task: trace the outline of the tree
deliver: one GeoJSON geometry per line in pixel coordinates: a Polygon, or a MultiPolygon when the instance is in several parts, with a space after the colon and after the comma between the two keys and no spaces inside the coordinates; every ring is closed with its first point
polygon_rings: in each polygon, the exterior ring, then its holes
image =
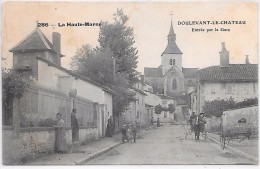
{"type": "Polygon", "coordinates": [[[13,103],[14,99],[16,98],[20,99],[22,96],[25,90],[29,87],[29,83],[24,82],[20,77],[20,75],[14,72],[13,69],[8,69],[10,70],[4,69],[2,69],[2,85],[3,93],[2,91],[3,97],[2,95],[3,111],[3,124],[7,125],[11,125],[12,121],[11,122],[12,117],[13,103]]]}
{"type": "Polygon", "coordinates": [[[116,15],[115,13],[114,16],[114,23],[102,22],[100,29],[99,38],[98,40],[101,48],[105,49],[109,48],[111,51],[114,58],[115,56],[116,62],[116,72],[118,72],[124,74],[131,84],[133,84],[138,81],[137,77],[138,73],[136,70],[137,66],[138,53],[137,48],[133,47],[134,43],[135,43],[134,38],[133,28],[126,26],[126,24],[129,18],[125,15],[124,14],[122,9],[117,9],[116,15]]]}
{"type": "Polygon", "coordinates": [[[114,115],[119,116],[120,113],[124,112],[131,102],[135,100],[134,93],[129,90],[137,80],[137,76],[138,74],[136,70],[137,64],[137,49],[133,47],[134,43],[133,28],[127,27],[126,22],[128,21],[128,17],[124,15],[122,10],[117,10],[117,12],[114,16],[114,23],[102,22],[102,26],[100,27],[99,40],[99,46],[94,48],[89,45],[85,45],[77,51],[75,56],[72,58],[71,67],[74,72],[78,74],[89,78],[94,81],[106,86],[109,87],[117,93],[113,97],[113,109],[114,115]],[[113,63],[113,59],[115,59],[115,73],[114,70],[113,63]]]}
{"type": "Polygon", "coordinates": [[[168,111],[172,114],[175,110],[175,108],[174,103],[173,105],[172,103],[168,105],[168,111]]]}
{"type": "Polygon", "coordinates": [[[106,86],[112,88],[113,84],[114,77],[113,66],[112,54],[110,50],[108,49],[100,49],[97,51],[93,50],[95,49],[88,48],[91,46],[87,45],[79,49],[77,53],[72,59],[71,67],[72,67],[74,72],[78,74],[89,78],[94,81],[106,86]],[[79,52],[84,50],[86,50],[86,52],[82,52],[81,54],[78,54],[79,52]]]}

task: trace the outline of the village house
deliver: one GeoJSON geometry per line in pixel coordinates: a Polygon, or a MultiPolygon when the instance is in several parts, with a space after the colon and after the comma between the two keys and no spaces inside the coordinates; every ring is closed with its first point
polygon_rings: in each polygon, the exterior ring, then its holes
{"type": "Polygon", "coordinates": [[[54,149],[55,138],[53,125],[57,113],[61,113],[66,127],[66,137],[68,144],[72,144],[71,123],[71,110],[76,107],[79,127],[79,140],[81,144],[90,140],[95,140],[101,137],[105,136],[106,127],[108,118],[113,115],[112,103],[113,91],[107,87],[99,84],[85,77],[80,76],[66,69],[61,66],[61,58],[65,56],[61,54],[60,41],[60,34],[55,31],[52,35],[52,44],[45,36],[38,27],[9,51],[13,53],[13,69],[20,75],[23,80],[29,82],[30,86],[25,92],[19,101],[16,99],[13,104],[13,130],[3,130],[4,140],[2,141],[14,140],[8,144],[6,142],[4,152],[6,152],[5,156],[12,160],[22,158],[37,153],[47,152],[54,149]],[[12,147],[16,147],[19,152],[11,151],[12,147]],[[8,138],[13,135],[16,139],[8,138]],[[23,150],[25,144],[27,148],[23,150]],[[30,147],[34,147],[32,150],[30,147]]]}
{"type": "MultiPolygon", "coordinates": [[[[258,64],[250,64],[248,56],[247,55],[244,64],[229,64],[229,52],[226,48],[224,42],[222,42],[222,49],[220,53],[220,65],[207,67],[198,71],[197,82],[196,95],[192,94],[192,103],[196,104],[196,112],[203,112],[203,106],[206,101],[210,101],[224,99],[229,99],[231,96],[236,102],[240,102],[246,99],[254,98],[258,97],[258,64]],[[197,99],[197,104],[195,103],[197,99]]],[[[194,105],[192,106],[194,110],[194,105]]]]}
{"type": "Polygon", "coordinates": [[[142,81],[138,81],[138,82],[134,84],[134,85],[130,90],[135,93],[135,97],[136,101],[130,103],[130,104],[127,109],[122,115],[123,123],[128,124],[132,124],[136,123],[142,127],[146,126],[149,122],[148,116],[146,111],[145,110],[145,95],[142,81]]]}
{"type": "Polygon", "coordinates": [[[145,84],[144,91],[146,95],[145,98],[145,106],[150,119],[153,117],[155,122],[156,121],[158,117],[162,123],[170,123],[174,122],[174,115],[176,111],[175,110],[172,114],[168,111],[163,110],[160,114],[156,114],[154,110],[155,106],[160,105],[165,109],[168,109],[169,105],[169,104],[173,104],[173,106],[175,109],[177,105],[177,101],[176,98],[168,96],[162,94],[154,93],[153,90],[152,86],[148,84],[145,84]]]}

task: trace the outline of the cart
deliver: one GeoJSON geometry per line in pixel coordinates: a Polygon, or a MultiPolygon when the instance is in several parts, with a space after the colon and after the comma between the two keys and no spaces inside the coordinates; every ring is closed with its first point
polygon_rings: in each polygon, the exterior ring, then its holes
{"type": "Polygon", "coordinates": [[[222,117],[221,115],[220,134],[220,144],[222,149],[224,150],[227,143],[234,139],[238,139],[239,141],[240,142],[246,139],[250,139],[250,137],[257,136],[258,136],[258,108],[259,107],[255,106],[253,107],[249,107],[245,108],[226,111],[224,111],[222,117]]]}

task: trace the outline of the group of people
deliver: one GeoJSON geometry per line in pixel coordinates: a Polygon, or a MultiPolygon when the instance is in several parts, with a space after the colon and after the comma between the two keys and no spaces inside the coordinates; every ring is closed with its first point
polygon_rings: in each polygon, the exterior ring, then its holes
{"type": "Polygon", "coordinates": [[[133,139],[134,142],[136,142],[136,136],[138,131],[137,126],[136,124],[130,124],[128,125],[124,124],[122,130],[121,129],[122,137],[122,142],[130,142],[128,141],[133,139]]]}
{"type": "MultiPolygon", "coordinates": [[[[62,115],[61,113],[57,113],[56,116],[56,124],[54,125],[55,129],[55,152],[58,153],[66,153],[68,150],[67,142],[66,140],[65,123],[63,119],[62,120],[62,115]]],[[[72,109],[71,117],[71,121],[72,139],[72,143],[78,143],[79,141],[79,128],[77,116],[76,117],[77,109],[75,108],[72,109]]],[[[110,117],[108,120],[107,128],[106,130],[106,134],[104,134],[108,137],[112,137],[114,133],[114,126],[112,117],[110,115],[110,117]]]]}
{"type": "MultiPolygon", "coordinates": [[[[157,123],[157,127],[160,127],[161,126],[159,117],[156,122],[157,123]]],[[[154,121],[153,116],[151,119],[151,124],[153,127],[154,121]]]]}
{"type": "MultiPolygon", "coordinates": [[[[63,119],[62,120],[62,115],[61,113],[57,113],[56,116],[56,125],[54,126],[55,128],[55,152],[58,153],[66,153],[68,150],[67,142],[66,140],[65,123],[63,119]]],[[[71,119],[72,137],[72,141],[73,143],[77,143],[79,140],[79,130],[78,121],[76,115],[77,111],[74,107],[72,110],[71,119]]]]}
{"type": "Polygon", "coordinates": [[[203,134],[205,130],[206,119],[205,121],[205,118],[204,113],[199,113],[201,114],[197,115],[193,111],[190,117],[189,122],[191,129],[190,127],[191,132],[194,132],[195,134],[195,140],[198,141],[200,136],[201,131],[203,134]]]}

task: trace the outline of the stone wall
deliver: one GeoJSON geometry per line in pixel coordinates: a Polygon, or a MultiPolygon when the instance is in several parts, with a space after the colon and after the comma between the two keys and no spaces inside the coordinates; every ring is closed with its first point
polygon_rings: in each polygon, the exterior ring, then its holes
{"type": "MultiPolygon", "coordinates": [[[[29,157],[35,157],[44,153],[54,152],[55,140],[55,133],[54,128],[48,128],[50,127],[42,128],[29,128],[21,129],[20,137],[14,137],[13,128],[11,127],[7,128],[5,127],[2,132],[3,144],[3,164],[17,164],[21,163],[22,159],[29,157]]],[[[94,140],[98,139],[98,128],[80,128],[79,133],[80,144],[85,144],[94,140]]],[[[69,146],[72,144],[72,138],[71,129],[67,127],[66,132],[66,139],[69,146]]]]}

